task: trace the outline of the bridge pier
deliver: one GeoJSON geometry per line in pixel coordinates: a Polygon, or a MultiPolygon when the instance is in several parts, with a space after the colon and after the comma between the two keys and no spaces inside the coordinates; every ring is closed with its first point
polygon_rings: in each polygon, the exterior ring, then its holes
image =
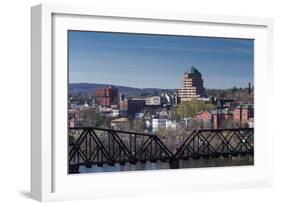
{"type": "Polygon", "coordinates": [[[173,159],[172,158],[169,162],[169,168],[172,169],[179,169],[179,160],[173,159]]]}

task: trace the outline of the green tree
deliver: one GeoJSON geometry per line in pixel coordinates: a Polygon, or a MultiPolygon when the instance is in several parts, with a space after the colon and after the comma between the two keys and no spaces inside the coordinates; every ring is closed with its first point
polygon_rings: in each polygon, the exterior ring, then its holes
{"type": "Polygon", "coordinates": [[[205,103],[205,104],[202,110],[206,110],[209,111],[215,109],[216,107],[214,104],[210,103],[205,103]]]}
{"type": "Polygon", "coordinates": [[[202,101],[199,101],[195,99],[190,100],[192,101],[181,102],[177,110],[178,115],[182,118],[185,118],[192,117],[200,111],[209,110],[216,108],[214,107],[216,106],[210,103],[206,103],[202,101]]]}

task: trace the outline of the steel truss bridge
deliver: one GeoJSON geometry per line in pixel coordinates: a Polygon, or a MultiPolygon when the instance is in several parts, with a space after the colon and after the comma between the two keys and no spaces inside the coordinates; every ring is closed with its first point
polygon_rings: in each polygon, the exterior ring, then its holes
{"type": "Polygon", "coordinates": [[[69,146],[68,151],[69,173],[77,173],[80,166],[84,166],[90,168],[94,165],[101,167],[105,164],[112,166],[116,164],[125,165],[125,163],[135,164],[138,162],[144,163],[148,161],[153,162],[161,161],[168,162],[171,169],[179,168],[179,160],[197,159],[201,158],[237,156],[239,155],[244,156],[254,154],[254,128],[248,128],[214,129],[202,129],[194,130],[179,140],[175,139],[170,140],[166,137],[160,137],[155,134],[133,132],[91,127],[73,127],[69,129],[69,146]]]}

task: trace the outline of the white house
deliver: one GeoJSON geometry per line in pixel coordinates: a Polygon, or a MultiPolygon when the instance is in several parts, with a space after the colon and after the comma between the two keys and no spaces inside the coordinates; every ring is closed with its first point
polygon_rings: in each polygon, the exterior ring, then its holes
{"type": "Polygon", "coordinates": [[[166,122],[166,129],[170,129],[175,130],[177,129],[179,125],[176,121],[168,120],[166,122]]]}
{"type": "Polygon", "coordinates": [[[119,110],[113,109],[112,112],[112,117],[118,117],[119,115],[119,110]]]}
{"type": "Polygon", "coordinates": [[[166,121],[168,120],[164,119],[152,119],[152,131],[155,132],[160,128],[166,128],[166,121]]]}
{"type": "Polygon", "coordinates": [[[126,116],[127,112],[124,110],[112,109],[112,117],[122,117],[126,116]]]}

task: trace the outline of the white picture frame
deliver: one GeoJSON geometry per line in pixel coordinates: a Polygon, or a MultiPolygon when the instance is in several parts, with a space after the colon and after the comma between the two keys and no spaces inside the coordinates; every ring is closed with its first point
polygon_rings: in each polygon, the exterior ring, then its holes
{"type": "Polygon", "coordinates": [[[31,165],[31,197],[37,200],[45,201],[91,198],[141,194],[199,191],[208,191],[216,189],[235,189],[249,187],[265,187],[272,186],[273,174],[273,147],[274,133],[269,129],[267,108],[274,103],[270,101],[273,85],[270,80],[273,76],[273,19],[266,18],[192,14],[187,13],[142,11],[138,11],[104,8],[93,8],[89,7],[49,4],[42,4],[32,7],[31,12],[31,68],[32,77],[31,92],[32,96],[31,103],[31,165]],[[90,30],[168,34],[175,34],[205,36],[241,38],[255,38],[255,72],[254,76],[255,84],[255,166],[237,167],[169,170],[114,173],[108,174],[67,175],[67,162],[65,162],[67,155],[67,140],[63,138],[67,127],[66,97],[67,82],[66,69],[67,47],[65,31],[72,28],[82,30],[90,30]]]}

